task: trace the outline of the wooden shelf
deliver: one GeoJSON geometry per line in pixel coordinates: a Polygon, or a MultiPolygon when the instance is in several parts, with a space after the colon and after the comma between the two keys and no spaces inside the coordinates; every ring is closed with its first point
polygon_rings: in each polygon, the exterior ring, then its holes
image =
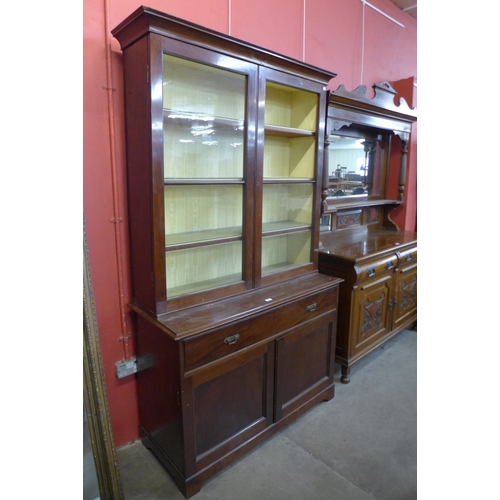
{"type": "Polygon", "coordinates": [[[287,127],[265,124],[265,132],[267,135],[281,137],[289,138],[308,137],[315,137],[315,132],[313,131],[302,129],[287,127]]]}
{"type": "Polygon", "coordinates": [[[262,274],[265,275],[271,274],[284,271],[296,267],[296,264],[292,262],[281,262],[283,263],[276,264],[269,266],[267,266],[262,268],[262,274]]]}
{"type": "Polygon", "coordinates": [[[164,178],[164,184],[167,186],[188,186],[205,185],[209,186],[216,185],[244,185],[244,179],[234,178],[164,178]]]}
{"type": "Polygon", "coordinates": [[[168,289],[169,295],[173,297],[192,293],[204,290],[218,287],[222,286],[236,283],[241,281],[241,274],[235,274],[231,275],[225,276],[220,276],[215,279],[207,280],[193,283],[168,289]]]}
{"type": "Polygon", "coordinates": [[[369,200],[361,201],[353,197],[348,201],[344,201],[338,198],[327,198],[328,208],[324,213],[331,213],[352,208],[360,208],[382,206],[387,205],[391,205],[395,206],[403,204],[402,202],[397,200],[369,200]]]}
{"type": "Polygon", "coordinates": [[[310,178],[302,178],[282,177],[266,177],[262,180],[264,184],[301,184],[306,183],[310,184],[315,182],[315,180],[310,178]]]}
{"type": "Polygon", "coordinates": [[[211,124],[218,128],[227,128],[237,130],[240,132],[244,130],[244,124],[243,120],[222,117],[214,116],[204,113],[196,113],[184,111],[164,108],[164,121],[170,124],[179,124],[183,126],[200,122],[202,123],[211,124]]]}
{"type": "Polygon", "coordinates": [[[279,234],[284,233],[288,233],[297,231],[310,229],[311,225],[300,223],[293,221],[279,221],[273,222],[263,223],[262,231],[264,235],[279,234]]]}
{"type": "Polygon", "coordinates": [[[213,241],[215,243],[223,243],[242,239],[242,226],[239,227],[217,228],[215,229],[189,232],[173,234],[168,234],[165,236],[166,242],[166,250],[173,250],[206,244],[213,241]]]}

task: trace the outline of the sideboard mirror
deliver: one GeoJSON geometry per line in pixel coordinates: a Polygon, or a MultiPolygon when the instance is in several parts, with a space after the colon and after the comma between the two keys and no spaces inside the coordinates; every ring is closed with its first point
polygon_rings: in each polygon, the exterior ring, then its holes
{"type": "Polygon", "coordinates": [[[326,144],[326,158],[325,167],[328,172],[328,197],[345,200],[350,199],[362,199],[383,196],[384,190],[388,144],[389,137],[366,128],[353,126],[349,127],[342,127],[338,130],[334,130],[333,120],[329,120],[327,124],[328,134],[326,144]]]}
{"type": "Polygon", "coordinates": [[[412,124],[416,119],[415,111],[410,109],[404,99],[400,98],[398,106],[394,102],[396,92],[389,83],[384,81],[373,85],[374,98],[367,97],[367,87],[363,85],[349,93],[341,84],[337,90],[330,93],[327,113],[323,178],[323,213],[327,213],[332,206],[380,200],[387,198],[387,179],[390,159],[391,141],[395,135],[401,140],[400,163],[398,178],[398,201],[403,203],[406,178],[407,147],[412,124]]]}

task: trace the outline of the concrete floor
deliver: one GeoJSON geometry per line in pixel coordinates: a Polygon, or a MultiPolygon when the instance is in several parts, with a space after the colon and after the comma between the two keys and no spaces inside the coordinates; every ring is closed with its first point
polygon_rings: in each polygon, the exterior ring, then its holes
{"type": "MultiPolygon", "coordinates": [[[[335,367],[336,396],[330,401],[321,403],[265,443],[206,482],[199,493],[192,498],[199,500],[410,500],[417,499],[417,331],[405,330],[354,365],[351,371],[351,382],[346,385],[340,382],[340,366],[335,367]]],[[[184,500],[171,478],[149,450],[137,441],[117,449],[117,457],[125,500],[184,500]]]]}

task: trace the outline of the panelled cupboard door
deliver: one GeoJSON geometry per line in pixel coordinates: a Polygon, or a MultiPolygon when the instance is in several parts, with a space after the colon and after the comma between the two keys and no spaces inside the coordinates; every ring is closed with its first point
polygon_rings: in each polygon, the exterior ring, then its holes
{"type": "Polygon", "coordinates": [[[329,397],[333,396],[333,378],[337,310],[311,321],[280,338],[276,342],[276,409],[275,417],[276,421],[286,417],[309,400],[331,386],[332,392],[329,397]]]}
{"type": "Polygon", "coordinates": [[[397,328],[409,321],[411,317],[416,317],[417,311],[417,262],[407,265],[403,265],[397,270],[396,277],[395,300],[394,298],[393,312],[394,316],[393,323],[393,328],[397,328]]]}
{"type": "Polygon", "coordinates": [[[353,321],[353,327],[352,331],[356,334],[349,340],[353,343],[352,348],[356,354],[370,347],[377,339],[385,336],[391,329],[391,320],[392,298],[394,282],[393,274],[391,273],[375,281],[370,281],[360,286],[358,290],[354,292],[356,298],[354,302],[353,321]]]}
{"type": "Polygon", "coordinates": [[[183,390],[183,409],[185,417],[186,455],[186,473],[188,477],[203,469],[264,430],[268,426],[272,424],[273,416],[274,356],[274,342],[269,342],[194,371],[182,382],[183,390]]]}

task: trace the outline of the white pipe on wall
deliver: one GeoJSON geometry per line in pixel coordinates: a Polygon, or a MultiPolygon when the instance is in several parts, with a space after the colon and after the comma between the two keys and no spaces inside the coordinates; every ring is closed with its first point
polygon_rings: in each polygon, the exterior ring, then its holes
{"type": "Polygon", "coordinates": [[[304,0],[303,5],[303,19],[302,40],[302,61],[305,62],[306,41],[306,0],[304,0]]]}
{"type": "Polygon", "coordinates": [[[364,60],[365,38],[365,9],[363,4],[362,13],[362,27],[361,38],[362,36],[361,43],[361,62],[360,81],[360,85],[364,84],[363,83],[364,73],[364,60]]]}
{"type": "Polygon", "coordinates": [[[368,6],[382,15],[396,24],[403,28],[404,28],[404,25],[398,21],[388,15],[382,11],[365,0],[361,0],[361,1],[363,4],[368,6]]]}

